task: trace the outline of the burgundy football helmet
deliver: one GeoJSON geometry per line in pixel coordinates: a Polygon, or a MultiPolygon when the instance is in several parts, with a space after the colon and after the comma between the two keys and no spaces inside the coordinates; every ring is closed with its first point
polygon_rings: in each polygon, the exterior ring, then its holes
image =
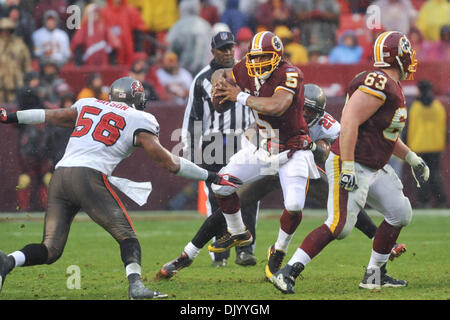
{"type": "Polygon", "coordinates": [[[375,41],[373,48],[374,66],[382,68],[396,66],[399,68],[401,76],[401,80],[405,80],[409,74],[409,79],[412,79],[414,73],[416,72],[418,63],[415,57],[415,50],[412,49],[411,44],[407,37],[399,31],[388,31],[380,34],[375,41]]]}
{"type": "Polygon", "coordinates": [[[246,55],[246,66],[250,77],[267,78],[279,64],[283,55],[284,49],[280,38],[273,33],[268,31],[263,31],[255,34],[249,46],[248,52],[246,55]],[[255,55],[268,55],[269,59],[259,62],[255,61],[255,55]]]}

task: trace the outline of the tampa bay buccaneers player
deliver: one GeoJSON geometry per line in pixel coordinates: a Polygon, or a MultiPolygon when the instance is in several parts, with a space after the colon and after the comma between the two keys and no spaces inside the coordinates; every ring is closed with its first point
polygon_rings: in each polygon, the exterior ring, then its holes
{"type": "MultiPolygon", "coordinates": [[[[0,108],[0,123],[39,124],[45,123],[74,129],[69,140],[64,156],[58,163],[49,185],[47,208],[44,219],[44,233],[42,242],[29,244],[7,256],[0,250],[0,291],[7,276],[15,267],[51,264],[58,260],[62,254],[67,240],[71,224],[78,211],[83,210],[94,221],[110,233],[119,244],[121,256],[129,283],[129,298],[136,299],[167,298],[166,294],[146,288],[141,279],[141,248],[131,220],[118,196],[111,187],[112,179],[111,174],[117,165],[137,148],[143,148],[150,158],[161,167],[181,177],[196,180],[204,180],[235,188],[240,181],[201,168],[187,160],[173,155],[159,143],[159,125],[154,116],[142,111],[145,107],[145,95],[142,84],[136,79],[129,77],[122,77],[113,82],[110,91],[110,102],[93,98],[79,99],[71,108],[55,110],[32,109],[8,114],[5,109],[0,108]]],[[[121,184],[130,184],[128,180],[124,179],[121,184]]]]}
{"type": "MultiPolygon", "coordinates": [[[[306,195],[308,180],[320,178],[311,149],[313,145],[309,133],[307,124],[303,116],[303,72],[283,58],[283,45],[279,37],[268,31],[256,33],[251,42],[246,56],[231,69],[219,69],[212,75],[213,95],[224,101],[238,101],[252,109],[261,139],[261,145],[248,144],[232,157],[227,165],[219,172],[239,178],[244,184],[258,180],[265,176],[278,173],[284,200],[284,210],[280,219],[281,225],[277,242],[280,250],[286,250],[297,227],[300,223],[306,195]],[[233,79],[235,86],[224,79],[233,79]]],[[[243,223],[240,208],[240,200],[234,189],[212,184],[212,187],[227,223],[228,233],[207,247],[212,252],[222,252],[234,246],[245,245],[252,242],[252,236],[243,223]]]]}
{"type": "Polygon", "coordinates": [[[407,112],[405,99],[400,82],[416,72],[417,61],[409,40],[404,34],[394,31],[388,31],[379,35],[373,46],[374,68],[360,73],[351,82],[348,89],[348,98],[341,117],[341,134],[333,145],[325,166],[329,184],[328,205],[328,218],[325,223],[307,235],[286,266],[279,270],[274,276],[272,281],[276,288],[284,293],[294,293],[295,280],[309,262],[333,240],[345,238],[354,227],[358,212],[367,204],[381,213],[385,217],[375,233],[371,255],[367,269],[359,287],[366,289],[379,289],[383,287],[403,287],[407,285],[407,281],[391,278],[386,271],[386,266],[391,250],[404,226],[408,225],[412,218],[412,210],[409,200],[403,193],[403,186],[392,168],[385,165],[393,154],[407,162],[411,167],[415,176],[423,183],[429,179],[429,169],[425,162],[407,147],[399,137],[406,123],[407,112]]]}

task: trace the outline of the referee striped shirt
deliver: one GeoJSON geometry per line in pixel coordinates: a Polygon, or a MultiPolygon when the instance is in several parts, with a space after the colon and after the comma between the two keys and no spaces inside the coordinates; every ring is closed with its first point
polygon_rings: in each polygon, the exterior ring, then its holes
{"type": "Polygon", "coordinates": [[[236,102],[235,107],[228,110],[223,113],[219,113],[215,111],[212,105],[211,90],[212,89],[211,78],[212,75],[217,69],[224,68],[212,60],[210,64],[203,68],[195,77],[191,85],[188,102],[186,108],[183,123],[182,137],[184,157],[209,170],[217,171],[227,163],[230,157],[240,149],[240,136],[254,120],[253,114],[250,108],[236,102]]]}

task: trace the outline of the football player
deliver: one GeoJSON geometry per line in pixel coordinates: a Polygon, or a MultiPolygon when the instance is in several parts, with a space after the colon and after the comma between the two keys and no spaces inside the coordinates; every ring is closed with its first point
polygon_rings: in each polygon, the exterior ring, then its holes
{"type": "Polygon", "coordinates": [[[295,280],[309,262],[333,240],[345,238],[354,227],[358,212],[367,204],[384,215],[384,220],[377,229],[373,242],[373,247],[367,270],[358,287],[368,289],[379,289],[383,287],[406,287],[408,282],[390,277],[386,271],[386,266],[391,250],[404,226],[408,225],[412,218],[412,210],[409,200],[403,193],[403,186],[392,168],[386,164],[393,154],[407,162],[411,167],[416,176],[422,183],[428,180],[429,169],[425,162],[407,147],[399,137],[406,123],[407,113],[406,102],[399,82],[416,73],[417,63],[415,52],[406,36],[398,31],[388,31],[379,35],[373,46],[374,68],[360,73],[351,82],[348,89],[347,101],[341,119],[342,130],[339,137],[332,145],[330,154],[325,164],[329,184],[328,203],[328,218],[325,223],[311,232],[303,241],[286,266],[279,270],[274,276],[272,281],[277,289],[285,293],[294,293],[295,280]]]}
{"type": "MultiPolygon", "coordinates": [[[[277,242],[280,250],[286,250],[295,230],[301,221],[308,181],[320,177],[316,167],[311,149],[313,144],[308,134],[308,126],[303,117],[303,72],[283,58],[283,45],[279,37],[267,30],[256,34],[252,40],[245,58],[240,61],[231,69],[216,70],[212,77],[214,96],[221,97],[221,101],[237,101],[252,109],[261,139],[261,143],[258,147],[250,143],[243,145],[242,149],[234,155],[220,173],[238,177],[244,184],[259,180],[266,175],[278,174],[284,198],[284,210],[280,220],[281,224],[277,242]],[[235,85],[230,83],[224,79],[234,79],[235,85]]],[[[212,184],[212,188],[227,223],[228,232],[208,247],[210,252],[222,252],[234,246],[246,245],[252,242],[252,236],[242,221],[240,201],[235,189],[212,184]]]]}
{"type": "MultiPolygon", "coordinates": [[[[340,123],[325,111],[326,107],[326,96],[322,89],[314,84],[305,84],[304,89],[305,100],[303,116],[308,124],[311,139],[317,145],[313,152],[316,164],[322,166],[329,154],[329,147],[338,137],[340,130],[340,123]]],[[[157,274],[155,279],[169,279],[182,269],[190,265],[203,247],[215,234],[214,229],[226,229],[226,223],[220,209],[207,218],[197,233],[202,233],[204,239],[209,239],[202,243],[200,247],[195,246],[192,241],[187,244],[179,257],[165,264],[157,274]]],[[[277,175],[268,175],[257,181],[244,185],[236,191],[243,207],[249,203],[253,203],[262,199],[271,192],[281,188],[279,179],[277,175]]],[[[326,203],[328,185],[326,173],[320,168],[320,179],[311,181],[308,190],[308,196],[318,203],[326,203]]],[[[269,247],[268,262],[265,269],[266,276],[269,280],[281,267],[282,262],[287,252],[275,249],[275,244],[269,247]]],[[[373,239],[377,228],[365,211],[361,210],[358,216],[356,225],[369,239],[373,239]]],[[[406,250],[405,244],[396,244],[391,252],[391,260],[400,255],[406,250]]],[[[255,144],[255,127],[251,126],[246,132],[245,138],[255,144]]]]}
{"type": "Polygon", "coordinates": [[[8,114],[5,109],[0,108],[0,123],[38,124],[45,123],[74,129],[69,140],[64,156],[58,163],[49,185],[47,209],[45,214],[43,239],[41,243],[29,244],[7,256],[0,250],[0,291],[8,273],[18,266],[29,266],[54,263],[62,255],[74,216],[81,210],[112,235],[119,244],[121,256],[129,283],[129,297],[133,299],[156,298],[164,298],[168,295],[145,288],[141,278],[141,248],[128,213],[117,195],[111,187],[112,180],[110,176],[116,166],[138,147],[143,148],[151,159],[163,168],[179,176],[190,179],[211,181],[218,185],[225,185],[234,188],[241,182],[237,179],[223,176],[203,169],[185,159],[173,155],[159,143],[159,124],[153,115],[143,112],[145,105],[145,94],[141,83],[129,76],[115,80],[110,89],[110,102],[93,98],[79,99],[71,108],[55,110],[34,109],[8,114]]]}

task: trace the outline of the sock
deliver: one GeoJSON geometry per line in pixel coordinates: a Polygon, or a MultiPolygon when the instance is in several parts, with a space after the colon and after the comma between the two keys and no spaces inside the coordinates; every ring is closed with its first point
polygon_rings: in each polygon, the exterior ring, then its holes
{"type": "Polygon", "coordinates": [[[245,232],[246,227],[245,226],[242,219],[241,210],[238,210],[236,213],[232,214],[228,214],[224,213],[224,216],[227,223],[227,227],[230,232],[232,235],[239,234],[245,232]]]}
{"type": "Polygon", "coordinates": [[[378,253],[383,254],[390,254],[393,247],[396,242],[399,235],[402,227],[394,226],[391,225],[384,220],[383,221],[378,228],[375,235],[373,243],[373,250],[378,253]]]}
{"type": "Polygon", "coordinates": [[[373,239],[377,230],[376,226],[371,219],[364,210],[362,210],[358,213],[357,220],[355,226],[358,229],[366,235],[369,239],[373,239]]]}
{"type": "Polygon", "coordinates": [[[238,196],[236,192],[230,195],[222,197],[216,197],[218,203],[222,211],[226,221],[228,229],[232,235],[242,233],[244,232],[246,228],[243,222],[240,207],[240,201],[238,196]]]}
{"type": "Polygon", "coordinates": [[[201,248],[196,247],[192,242],[190,242],[185,246],[184,251],[188,256],[191,260],[195,259],[199,253],[201,249],[201,248]]]}
{"type": "Polygon", "coordinates": [[[226,233],[226,229],[227,227],[225,218],[220,208],[219,208],[211,214],[203,223],[200,228],[192,239],[191,242],[194,246],[201,249],[216,235],[226,233]]]}
{"type": "Polygon", "coordinates": [[[325,248],[327,244],[331,242],[334,238],[330,230],[327,225],[324,224],[314,230],[306,236],[301,245],[300,248],[312,259],[325,248]]]}
{"type": "Polygon", "coordinates": [[[16,251],[8,255],[8,257],[13,259],[14,263],[12,266],[12,268],[23,266],[25,263],[25,258],[26,260],[24,253],[21,251],[16,251]]]}
{"type": "Polygon", "coordinates": [[[375,252],[377,251],[372,250],[372,251],[369,263],[368,265],[368,269],[379,268],[388,261],[390,254],[382,254],[375,252]]]}
{"type": "Polygon", "coordinates": [[[299,262],[303,264],[305,266],[311,261],[311,257],[304,251],[300,248],[298,248],[288,263],[289,265],[293,265],[294,263],[299,262]]]}
{"type": "Polygon", "coordinates": [[[135,281],[141,279],[141,267],[138,263],[134,262],[129,264],[125,266],[126,276],[130,283],[135,281]]]}
{"type": "Polygon", "coordinates": [[[280,228],[277,240],[275,244],[275,248],[276,250],[280,250],[286,253],[287,253],[290,242],[294,234],[288,234],[285,232],[280,228]]]}
{"type": "Polygon", "coordinates": [[[280,218],[280,228],[288,234],[294,234],[296,230],[302,219],[302,211],[301,211],[294,213],[289,213],[285,208],[280,218]]]}

